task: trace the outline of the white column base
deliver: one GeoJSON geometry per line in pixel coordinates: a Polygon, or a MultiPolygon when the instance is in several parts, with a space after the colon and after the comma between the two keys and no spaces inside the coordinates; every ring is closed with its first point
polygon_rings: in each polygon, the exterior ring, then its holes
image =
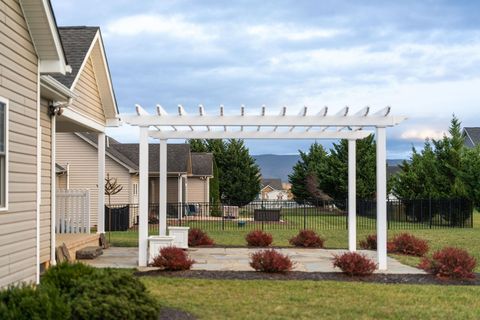
{"type": "Polygon", "coordinates": [[[174,246],[184,249],[188,249],[188,234],[190,227],[180,227],[170,226],[169,228],[168,226],[169,235],[174,237],[174,246]]]}
{"type": "Polygon", "coordinates": [[[154,258],[159,255],[160,249],[165,248],[163,247],[173,246],[174,244],[174,237],[172,236],[150,236],[148,239],[149,256],[148,263],[152,263],[154,258]]]}

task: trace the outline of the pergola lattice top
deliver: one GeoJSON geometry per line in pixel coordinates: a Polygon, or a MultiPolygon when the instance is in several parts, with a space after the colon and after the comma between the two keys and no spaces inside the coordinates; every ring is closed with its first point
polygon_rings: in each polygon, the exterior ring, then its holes
{"type": "Polygon", "coordinates": [[[287,107],[282,107],[279,114],[275,115],[267,114],[265,105],[261,107],[261,112],[257,115],[247,114],[244,106],[240,106],[240,113],[236,115],[226,114],[224,106],[220,106],[218,114],[207,114],[203,105],[198,105],[198,114],[188,114],[182,105],[178,105],[178,113],[169,115],[161,105],[156,106],[157,114],[153,115],[144,110],[140,105],[136,105],[136,115],[122,115],[122,121],[133,126],[146,127],[155,127],[148,132],[150,137],[161,139],[224,139],[229,138],[256,139],[363,139],[372,132],[363,129],[395,126],[407,118],[403,116],[390,116],[391,107],[386,107],[370,115],[370,108],[366,107],[349,116],[350,107],[345,107],[332,115],[328,115],[328,107],[323,107],[317,114],[308,115],[308,107],[303,107],[297,115],[287,114],[287,107]]]}

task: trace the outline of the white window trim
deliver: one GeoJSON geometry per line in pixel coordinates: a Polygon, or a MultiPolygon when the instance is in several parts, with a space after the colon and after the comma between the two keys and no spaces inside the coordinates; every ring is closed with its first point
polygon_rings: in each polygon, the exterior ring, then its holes
{"type": "Polygon", "coordinates": [[[5,98],[1,97],[0,98],[0,103],[4,103],[6,107],[5,114],[5,169],[5,206],[1,207],[0,208],[0,212],[7,211],[8,211],[9,205],[9,100],[5,98]]]}

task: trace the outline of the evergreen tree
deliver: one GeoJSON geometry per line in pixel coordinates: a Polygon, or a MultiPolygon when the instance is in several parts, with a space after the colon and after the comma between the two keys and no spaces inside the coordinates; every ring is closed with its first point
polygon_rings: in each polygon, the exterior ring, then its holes
{"type": "Polygon", "coordinates": [[[250,155],[242,140],[231,139],[226,141],[219,139],[210,139],[206,140],[196,139],[191,139],[189,142],[193,151],[204,152],[212,152],[214,157],[214,178],[210,180],[210,201],[214,203],[219,200],[237,205],[243,205],[248,203],[255,199],[260,190],[260,171],[254,160],[250,155]]]}
{"type": "Polygon", "coordinates": [[[467,151],[464,145],[464,138],[461,131],[461,122],[453,115],[449,130],[450,136],[445,136],[439,140],[425,141],[424,148],[420,153],[413,148],[410,163],[405,161],[401,167],[402,171],[397,174],[393,179],[393,192],[400,198],[410,199],[423,198],[435,198],[469,197],[475,188],[474,186],[464,173],[470,170],[466,169],[465,160],[471,165],[475,165],[475,158],[476,154],[472,151],[467,151]]]}
{"type": "MultiPolygon", "coordinates": [[[[219,187],[220,175],[216,161],[215,154],[216,153],[212,152],[213,156],[213,171],[212,169],[213,177],[209,181],[209,199],[211,203],[216,205],[220,203],[220,189],[219,187]]],[[[191,139],[187,141],[190,145],[190,147],[192,152],[210,152],[208,141],[200,139],[191,139]]],[[[217,212],[215,210],[214,216],[217,212]]]]}
{"type": "Polygon", "coordinates": [[[438,173],[436,161],[436,156],[431,143],[427,140],[422,151],[418,152],[415,148],[412,148],[412,155],[409,161],[405,161],[400,165],[401,171],[392,177],[391,183],[392,185],[392,191],[399,199],[421,199],[436,198],[440,197],[440,193],[438,190],[437,186],[441,184],[442,177],[438,173]]]}
{"type": "MultiPolygon", "coordinates": [[[[348,140],[343,139],[338,143],[334,143],[330,150],[330,154],[328,158],[328,169],[324,176],[319,177],[321,188],[336,200],[342,201],[348,198],[348,140]]],[[[376,145],[373,134],[367,137],[356,141],[356,178],[357,198],[366,199],[374,198],[376,193],[376,145]]]]}
{"type": "Polygon", "coordinates": [[[317,179],[315,179],[315,183],[319,185],[318,181],[318,176],[324,172],[326,168],[327,154],[323,146],[315,142],[310,147],[307,153],[300,150],[300,160],[294,165],[292,173],[289,176],[289,181],[292,185],[291,190],[295,200],[298,202],[303,202],[313,198],[312,191],[307,188],[307,181],[309,176],[313,174],[317,179]]]}
{"type": "Polygon", "coordinates": [[[220,185],[221,198],[224,202],[242,206],[254,200],[260,191],[260,169],[244,144],[243,140],[231,139],[226,144],[226,148],[222,158],[222,169],[220,185]]]}

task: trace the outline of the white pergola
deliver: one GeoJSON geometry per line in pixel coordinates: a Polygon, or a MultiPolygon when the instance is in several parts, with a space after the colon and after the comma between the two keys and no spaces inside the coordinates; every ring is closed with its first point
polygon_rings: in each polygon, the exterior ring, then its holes
{"type": "MultiPolygon", "coordinates": [[[[167,186],[167,139],[226,139],[230,138],[243,139],[348,139],[348,242],[350,251],[356,251],[356,140],[364,138],[374,132],[376,136],[377,240],[378,269],[387,270],[387,214],[386,201],[387,197],[386,180],[386,128],[394,126],[406,119],[406,117],[390,115],[391,108],[387,107],[370,114],[370,108],[366,107],[350,115],[350,107],[345,107],[330,116],[328,106],[313,114],[309,114],[306,105],[295,115],[287,114],[287,107],[282,107],[277,115],[267,114],[266,106],[262,106],[259,114],[247,114],[245,106],[241,105],[239,114],[228,114],[222,104],[216,114],[207,114],[204,107],[199,105],[197,114],[187,114],[183,106],[178,105],[178,113],[168,114],[160,105],[156,106],[157,114],[150,114],[137,104],[135,115],[122,115],[121,120],[126,123],[140,128],[139,185],[139,266],[146,266],[148,262],[148,151],[149,138],[158,139],[160,144],[159,160],[160,186],[167,186]]],[[[167,200],[167,191],[164,187],[159,189],[159,236],[166,236],[167,230],[166,208],[167,200]]]]}

